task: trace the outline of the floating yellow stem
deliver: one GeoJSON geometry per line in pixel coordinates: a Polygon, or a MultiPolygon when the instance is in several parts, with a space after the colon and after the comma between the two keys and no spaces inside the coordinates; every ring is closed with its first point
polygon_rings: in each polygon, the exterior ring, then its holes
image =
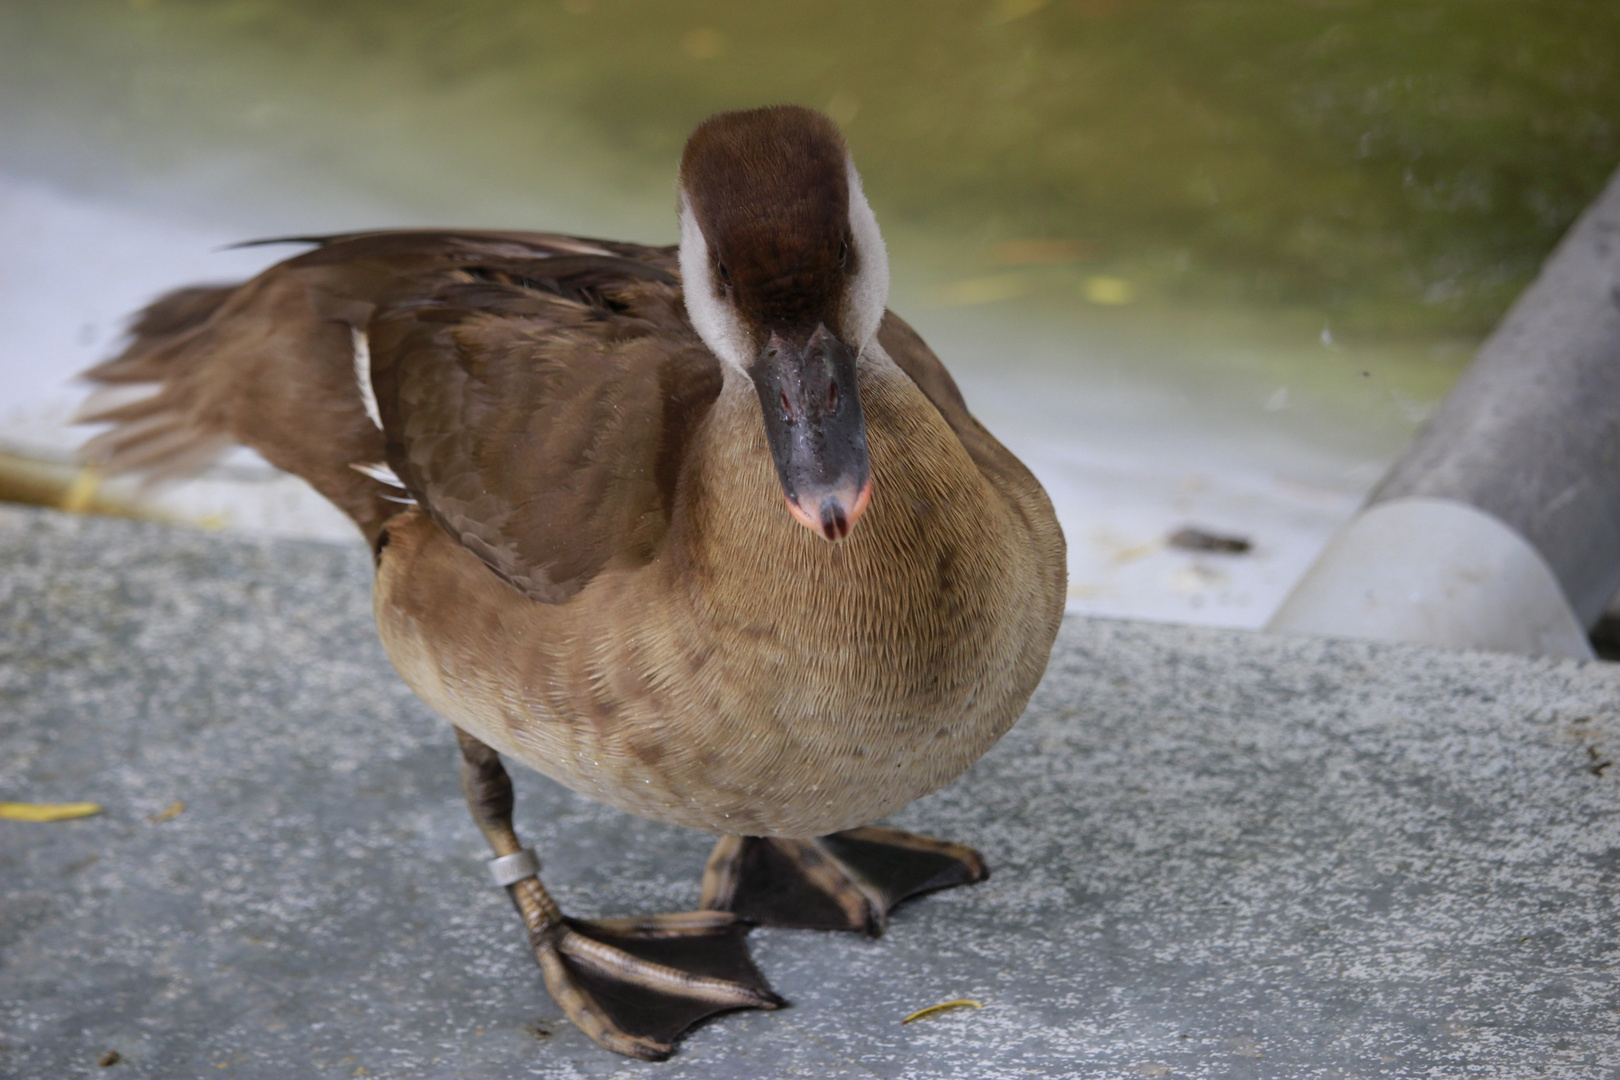
{"type": "Polygon", "coordinates": [[[33,822],[48,822],[78,818],[94,815],[102,812],[102,805],[91,802],[52,803],[30,803],[0,802],[0,819],[33,822]]]}
{"type": "Polygon", "coordinates": [[[81,469],[67,488],[60,501],[60,509],[69,513],[85,513],[93,504],[101,483],[101,476],[96,467],[88,465],[81,469]]]}
{"type": "Polygon", "coordinates": [[[982,1008],[982,1004],[978,1001],[970,999],[955,999],[921,1009],[904,1018],[900,1023],[903,1025],[951,1010],[969,1007],[976,1009],[982,1008]]]}
{"type": "Polygon", "coordinates": [[[184,811],[186,807],[184,801],[176,800],[162,811],[148,816],[147,820],[151,823],[155,824],[170,820],[184,811]]]}

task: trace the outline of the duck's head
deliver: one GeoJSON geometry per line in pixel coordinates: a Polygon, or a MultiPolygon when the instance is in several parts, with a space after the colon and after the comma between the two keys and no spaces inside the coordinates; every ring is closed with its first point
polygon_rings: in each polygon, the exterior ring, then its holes
{"type": "Polygon", "coordinates": [[[782,106],[714,115],[699,126],[686,144],[679,177],[680,261],[687,310],[697,332],[721,361],[749,376],[758,393],[768,439],[787,505],[796,520],[832,542],[848,536],[872,495],[866,436],[856,377],[857,362],[875,335],[887,302],[888,266],[883,242],[846,145],[832,120],[809,108],[782,106]]]}

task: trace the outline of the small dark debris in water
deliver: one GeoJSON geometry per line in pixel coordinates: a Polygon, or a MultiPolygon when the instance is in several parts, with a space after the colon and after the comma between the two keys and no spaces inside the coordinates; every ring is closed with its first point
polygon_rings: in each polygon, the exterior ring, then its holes
{"type": "Polygon", "coordinates": [[[1595,747],[1587,747],[1587,753],[1593,763],[1588,770],[1595,775],[1601,777],[1607,769],[1613,765],[1612,760],[1602,759],[1601,755],[1595,747]]]}
{"type": "Polygon", "coordinates": [[[1216,534],[1190,525],[1180,529],[1169,536],[1166,543],[1171,547],[1191,551],[1227,554],[1243,554],[1249,552],[1253,545],[1247,537],[1216,534]]]}
{"type": "Polygon", "coordinates": [[[555,1022],[542,1019],[534,1022],[526,1026],[525,1030],[538,1040],[543,1041],[548,1040],[555,1032],[555,1022]]]}
{"type": "Polygon", "coordinates": [[[115,1050],[107,1050],[98,1060],[98,1065],[105,1067],[113,1066],[119,1063],[122,1059],[121,1054],[115,1050]]]}

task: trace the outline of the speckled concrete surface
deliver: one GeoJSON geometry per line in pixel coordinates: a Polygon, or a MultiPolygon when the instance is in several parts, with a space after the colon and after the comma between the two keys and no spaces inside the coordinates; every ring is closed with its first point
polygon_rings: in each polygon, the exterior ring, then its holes
{"type": "MultiPolygon", "coordinates": [[[[142,524],[0,509],[0,799],[100,801],[104,815],[54,824],[0,823],[0,1074],[9,1077],[552,1077],[761,1078],[1266,1077],[1620,1077],[1620,763],[1620,667],[1072,619],[1027,717],[967,778],[899,814],[897,823],[980,845],[996,867],[991,882],[904,907],[881,942],[787,930],[755,932],[756,958],[793,1009],[722,1017],[690,1035],[671,1063],[648,1066],[606,1055],[558,1018],[504,898],[484,883],[481,844],[460,803],[450,733],[395,678],[371,630],[365,551],[289,541],[250,542],[142,524]],[[900,1026],[913,1009],[962,996],[985,1006],[900,1026]],[[182,814],[151,820],[178,799],[182,814]]],[[[540,848],[559,899],[579,915],[692,907],[709,838],[626,817],[526,774],[519,781],[519,826],[540,848]]]]}

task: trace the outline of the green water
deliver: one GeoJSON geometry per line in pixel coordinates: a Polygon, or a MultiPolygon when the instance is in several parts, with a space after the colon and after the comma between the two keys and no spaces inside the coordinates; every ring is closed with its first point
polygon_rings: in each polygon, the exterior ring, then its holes
{"type": "Polygon", "coordinates": [[[1335,386],[1377,376],[1381,396],[1437,397],[1620,159],[1620,3],[1469,0],[1438,3],[1127,0],[939,0],[794,3],[654,3],[647,0],[318,2],[314,0],[62,1],[0,4],[0,163],[99,190],[196,205],[253,200],[266,227],[350,227],[385,205],[399,219],[564,228],[672,240],[671,174],[686,131],[713,110],[791,99],[825,108],[844,126],[896,256],[900,299],[916,310],[966,308],[1073,322],[1080,334],[1176,338],[1180,351],[1266,379],[1335,386]]]}

